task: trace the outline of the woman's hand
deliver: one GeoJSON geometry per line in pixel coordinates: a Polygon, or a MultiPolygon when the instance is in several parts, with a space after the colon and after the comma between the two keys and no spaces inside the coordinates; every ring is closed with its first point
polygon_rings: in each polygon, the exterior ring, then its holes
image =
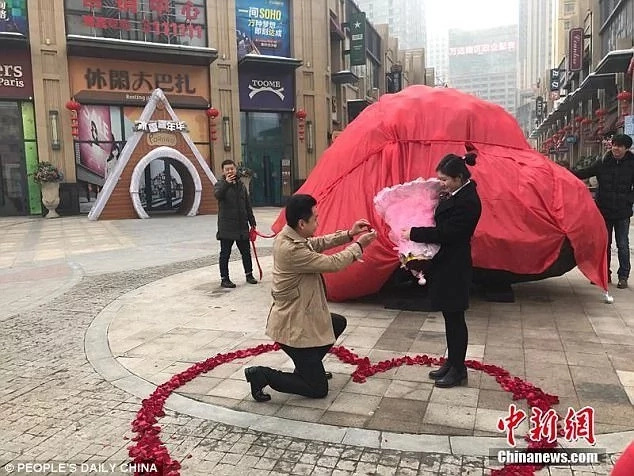
{"type": "Polygon", "coordinates": [[[405,240],[410,240],[410,233],[411,229],[402,229],[401,232],[401,238],[405,240]]]}

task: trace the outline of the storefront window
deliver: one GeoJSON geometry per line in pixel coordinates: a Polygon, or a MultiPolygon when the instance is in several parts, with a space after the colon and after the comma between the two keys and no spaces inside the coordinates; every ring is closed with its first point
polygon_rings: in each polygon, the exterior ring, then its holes
{"type": "Polygon", "coordinates": [[[157,43],[196,46],[207,46],[205,0],[65,0],[67,30],[69,34],[157,43]]]}

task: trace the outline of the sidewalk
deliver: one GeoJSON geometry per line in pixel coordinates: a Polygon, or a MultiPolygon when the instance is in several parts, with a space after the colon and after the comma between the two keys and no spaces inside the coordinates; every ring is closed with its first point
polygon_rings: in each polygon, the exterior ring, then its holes
{"type": "MultiPolygon", "coordinates": [[[[264,282],[254,287],[240,281],[240,262],[231,263],[238,289],[228,291],[218,287],[214,217],[178,218],[92,223],[78,217],[59,220],[39,220],[10,224],[0,220],[0,230],[11,239],[2,241],[4,265],[0,266],[1,344],[6,351],[0,358],[0,419],[5,423],[0,436],[0,461],[126,461],[130,424],[144,399],[161,383],[198,361],[220,353],[270,342],[263,332],[269,304],[270,240],[258,240],[265,274],[264,282]]],[[[432,387],[426,376],[428,367],[402,367],[372,376],[363,385],[350,381],[351,367],[328,355],[325,367],[335,374],[326,400],[308,400],[274,393],[271,403],[253,403],[241,369],[256,363],[290,369],[290,362],[281,351],[228,363],[190,382],[167,401],[168,415],[160,421],[163,438],[172,456],[182,460],[182,474],[487,474],[489,447],[504,447],[503,437],[494,427],[499,416],[506,416],[511,399],[491,377],[470,370],[468,387],[441,390],[432,387]]],[[[497,304],[475,301],[468,315],[470,335],[469,358],[495,364],[561,398],[560,411],[593,405],[599,446],[613,455],[608,464],[544,469],[539,474],[608,474],[614,457],[634,436],[633,291],[611,289],[616,304],[602,305],[599,293],[575,270],[562,278],[516,286],[517,303],[497,304]]],[[[373,361],[422,353],[440,357],[445,350],[442,319],[438,314],[389,311],[370,304],[348,303],[331,306],[346,316],[350,325],[338,343],[373,361]]],[[[278,211],[256,211],[262,232],[267,230],[278,211]]]]}

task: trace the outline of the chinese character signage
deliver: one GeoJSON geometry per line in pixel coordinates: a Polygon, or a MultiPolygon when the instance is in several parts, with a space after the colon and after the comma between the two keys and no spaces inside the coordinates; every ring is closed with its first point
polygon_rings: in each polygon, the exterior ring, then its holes
{"type": "Polygon", "coordinates": [[[511,52],[516,50],[516,43],[513,41],[503,41],[495,43],[472,45],[468,46],[452,47],[449,48],[449,56],[479,55],[504,52],[511,52]]]}
{"type": "Polygon", "coordinates": [[[583,28],[574,28],[569,31],[569,45],[568,57],[569,71],[579,71],[582,69],[583,55],[583,43],[584,33],[583,28]]]}
{"type": "Polygon", "coordinates": [[[67,28],[69,34],[157,43],[196,46],[207,46],[205,0],[65,0],[67,28]]]}
{"type": "Polygon", "coordinates": [[[0,98],[23,99],[30,99],[33,95],[33,86],[30,54],[28,50],[5,50],[0,58],[0,98]]]}
{"type": "Polygon", "coordinates": [[[240,109],[247,111],[292,111],[295,106],[294,72],[282,71],[276,74],[270,72],[264,73],[257,70],[240,71],[239,79],[240,101],[240,109]]]}
{"type": "Polygon", "coordinates": [[[146,122],[140,121],[135,121],[134,131],[140,131],[154,133],[162,131],[173,132],[187,132],[187,127],[185,122],[181,121],[180,122],[167,120],[160,120],[156,121],[150,121],[146,122]]]}
{"type": "Polygon", "coordinates": [[[290,57],[289,0],[236,0],[236,31],[238,55],[239,60],[247,54],[265,55],[285,57],[290,57]]]}
{"type": "Polygon", "coordinates": [[[27,11],[27,0],[0,0],[0,35],[3,33],[18,33],[27,37],[28,30],[27,11]]]}
{"type": "Polygon", "coordinates": [[[351,34],[350,49],[350,65],[353,66],[366,65],[366,37],[365,33],[366,23],[366,17],[364,12],[361,12],[350,15],[349,26],[351,34]]]}
{"type": "Polygon", "coordinates": [[[72,93],[78,101],[88,103],[144,105],[154,89],[159,88],[163,90],[171,103],[177,107],[207,107],[209,103],[209,85],[208,68],[202,67],[153,63],[142,63],[114,60],[81,58],[71,57],[69,63],[72,93]]]}

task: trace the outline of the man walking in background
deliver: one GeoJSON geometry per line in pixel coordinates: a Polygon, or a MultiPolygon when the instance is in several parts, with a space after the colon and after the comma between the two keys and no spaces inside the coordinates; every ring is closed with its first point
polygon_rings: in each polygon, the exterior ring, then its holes
{"type": "Polygon", "coordinates": [[[579,179],[585,179],[596,176],[598,184],[598,190],[596,199],[597,205],[605,221],[608,235],[608,247],[607,251],[609,282],[612,283],[610,267],[612,236],[614,232],[618,254],[619,267],[617,272],[619,289],[624,289],[628,287],[628,280],[631,268],[629,242],[630,219],[633,215],[634,193],[634,154],[629,150],[632,146],[632,138],[624,134],[617,134],[612,137],[611,150],[607,152],[603,158],[588,168],[573,172],[579,179]]]}
{"type": "Polygon", "coordinates": [[[229,260],[233,244],[235,242],[241,254],[247,283],[257,284],[257,280],[253,277],[249,238],[249,227],[255,227],[256,223],[246,188],[237,176],[237,168],[235,162],[231,160],[226,160],[221,163],[223,175],[214,185],[215,193],[219,208],[218,215],[218,229],[216,237],[220,242],[220,249],[219,264],[221,279],[221,286],[225,288],[235,288],[236,286],[229,278],[229,260]]]}

